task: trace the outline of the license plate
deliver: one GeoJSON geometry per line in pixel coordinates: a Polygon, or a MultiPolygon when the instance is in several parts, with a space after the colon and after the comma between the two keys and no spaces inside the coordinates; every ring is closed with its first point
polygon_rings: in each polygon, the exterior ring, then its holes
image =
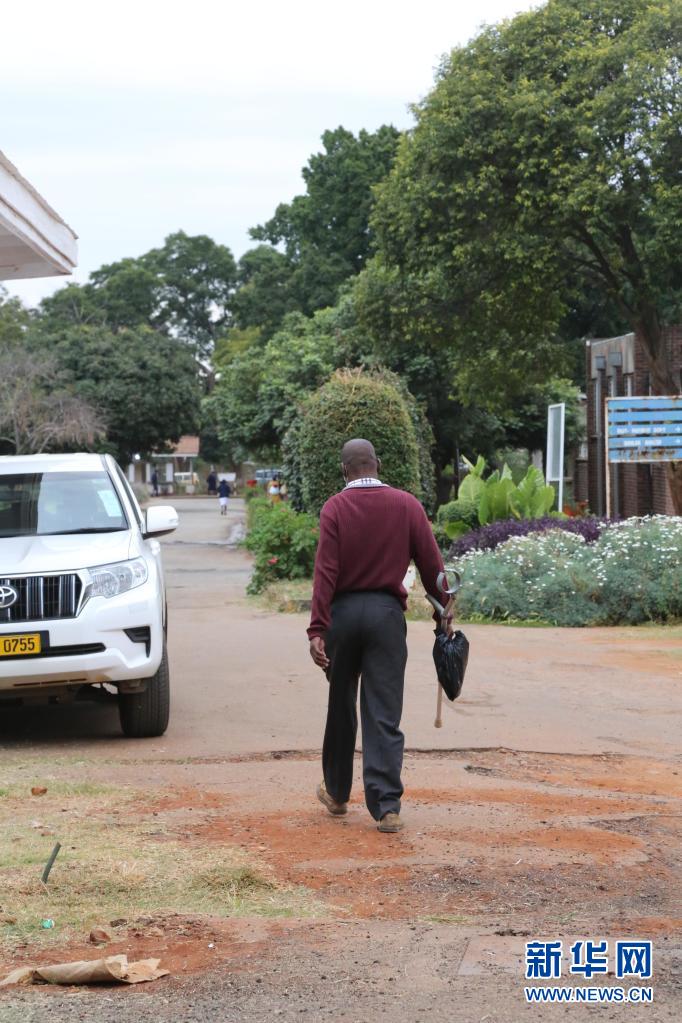
{"type": "Polygon", "coordinates": [[[0,657],[14,656],[33,655],[41,653],[42,647],[41,636],[39,632],[35,634],[0,635],[0,657]]]}

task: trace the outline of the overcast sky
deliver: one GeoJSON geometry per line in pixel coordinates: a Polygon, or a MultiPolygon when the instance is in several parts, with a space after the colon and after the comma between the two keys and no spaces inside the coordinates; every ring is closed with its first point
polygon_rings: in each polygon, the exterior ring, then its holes
{"type": "MultiPolygon", "coordinates": [[[[523,0],[419,0],[347,0],[333,4],[319,0],[182,0],[122,0],[106,5],[80,0],[4,4],[2,26],[0,148],[79,235],[79,281],[103,263],[146,252],[174,230],[208,234],[240,255],[250,244],[248,228],[269,218],[277,204],[302,191],[300,172],[325,129],[341,125],[355,132],[388,123],[407,129],[413,121],[407,106],[428,92],[441,55],[471,37],[482,22],[492,22],[537,5],[523,0]]],[[[32,304],[61,283],[48,280],[14,283],[10,289],[32,304]]]]}

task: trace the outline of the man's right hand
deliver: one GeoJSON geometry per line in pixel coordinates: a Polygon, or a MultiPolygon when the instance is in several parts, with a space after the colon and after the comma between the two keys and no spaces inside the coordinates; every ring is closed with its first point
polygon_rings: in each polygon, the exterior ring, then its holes
{"type": "Polygon", "coordinates": [[[329,666],[330,662],[326,652],[324,639],[319,636],[310,639],[310,654],[315,664],[323,670],[326,671],[329,666]]]}

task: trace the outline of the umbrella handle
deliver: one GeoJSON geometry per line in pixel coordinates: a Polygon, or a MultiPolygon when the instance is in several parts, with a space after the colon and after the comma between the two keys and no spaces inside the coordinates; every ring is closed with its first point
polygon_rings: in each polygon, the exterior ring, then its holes
{"type": "Polygon", "coordinates": [[[440,572],[437,578],[437,587],[442,594],[451,598],[456,594],[461,587],[461,574],[452,568],[447,571],[452,583],[449,588],[445,586],[446,578],[446,572],[440,572]]]}
{"type": "Polygon", "coordinates": [[[447,620],[454,602],[454,596],[450,596],[445,606],[441,605],[435,598],[428,594],[427,593],[427,598],[440,618],[440,624],[443,632],[448,633],[448,626],[449,624],[447,620]]]}

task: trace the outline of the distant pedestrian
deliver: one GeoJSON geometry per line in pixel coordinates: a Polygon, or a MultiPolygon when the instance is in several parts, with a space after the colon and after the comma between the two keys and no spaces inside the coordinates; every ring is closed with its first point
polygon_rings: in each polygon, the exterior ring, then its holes
{"type": "Polygon", "coordinates": [[[227,515],[228,501],[231,494],[231,489],[226,479],[221,479],[218,485],[217,491],[219,499],[220,513],[222,515],[227,515]]]}
{"type": "Polygon", "coordinates": [[[217,492],[217,476],[214,467],[212,466],[209,473],[207,477],[207,481],[208,495],[215,496],[217,492]]]}
{"type": "Polygon", "coordinates": [[[154,497],[159,496],[159,481],[157,468],[155,465],[152,472],[151,477],[152,493],[154,497]]]}
{"type": "Polygon", "coordinates": [[[276,503],[280,501],[280,484],[279,477],[275,476],[270,481],[267,488],[268,497],[271,503],[276,503]]]}
{"type": "Polygon", "coordinates": [[[443,568],[443,560],[424,510],[415,497],[379,481],[380,462],[369,440],[356,439],[343,446],[341,469],[347,486],[322,507],[318,548],[315,564],[311,618],[308,634],[312,659],[326,673],[329,683],[329,703],[323,749],[323,781],[317,789],[318,797],[332,815],[345,814],[351,791],[357,728],[357,692],[361,678],[360,706],[362,723],[363,776],[366,804],[380,831],[392,833],[403,829],[400,813],[403,788],[401,781],[404,737],[400,729],[407,648],[404,612],[407,594],[402,584],[410,562],[414,558],[426,592],[440,599],[436,581],[443,568]]]}

